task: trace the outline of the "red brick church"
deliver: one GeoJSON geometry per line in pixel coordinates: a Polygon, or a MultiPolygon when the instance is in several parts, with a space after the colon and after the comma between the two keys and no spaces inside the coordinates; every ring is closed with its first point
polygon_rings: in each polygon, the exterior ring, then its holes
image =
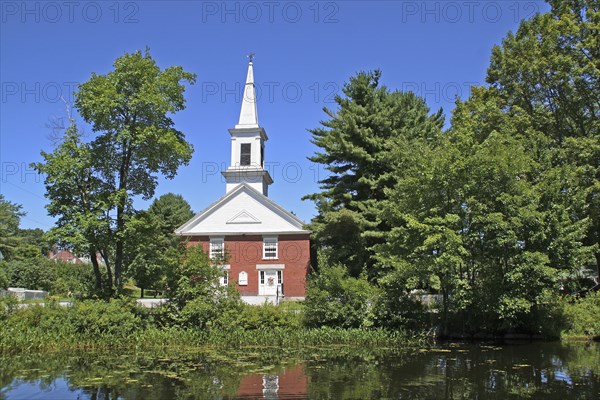
{"type": "Polygon", "coordinates": [[[246,302],[253,304],[303,299],[305,295],[307,274],[310,266],[309,231],[305,230],[302,221],[268,197],[268,187],[274,182],[268,171],[264,169],[265,143],[268,139],[265,129],[259,125],[257,111],[252,58],[248,68],[239,121],[229,132],[231,137],[231,164],[223,173],[226,181],[226,194],[176,230],[177,234],[187,239],[189,245],[201,245],[211,259],[224,261],[215,261],[215,266],[223,270],[221,285],[234,284],[246,302]]]}

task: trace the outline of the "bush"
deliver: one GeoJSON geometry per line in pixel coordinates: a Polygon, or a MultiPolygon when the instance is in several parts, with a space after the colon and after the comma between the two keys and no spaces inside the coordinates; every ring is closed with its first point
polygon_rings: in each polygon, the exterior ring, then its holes
{"type": "Polygon", "coordinates": [[[260,306],[255,306],[244,304],[236,308],[231,308],[219,316],[215,323],[216,326],[224,330],[236,329],[240,328],[246,330],[270,329],[283,328],[299,329],[302,324],[302,312],[296,307],[292,307],[287,303],[276,305],[267,303],[260,306]]]}
{"type": "Polygon", "coordinates": [[[75,302],[69,311],[71,323],[75,332],[92,337],[107,335],[119,337],[126,337],[134,332],[143,328],[142,321],[138,307],[133,299],[122,298],[124,299],[115,299],[108,301],[88,300],[79,302],[75,302]]]}
{"type": "Polygon", "coordinates": [[[92,266],[88,264],[73,264],[62,262],[53,262],[51,266],[54,270],[54,274],[55,278],[50,287],[50,293],[53,295],[83,298],[91,296],[95,289],[94,285],[95,281],[92,266]]]}
{"type": "Polygon", "coordinates": [[[371,286],[365,277],[355,278],[348,276],[346,268],[341,265],[330,265],[327,259],[323,256],[319,256],[320,272],[309,278],[307,289],[307,295],[305,303],[305,322],[307,326],[312,327],[328,326],[342,328],[358,328],[371,326],[373,321],[372,312],[372,304],[376,294],[376,289],[371,286]]]}
{"type": "Polygon", "coordinates": [[[206,253],[198,246],[194,246],[187,249],[185,256],[175,275],[170,277],[170,288],[169,292],[171,313],[174,322],[182,326],[202,329],[212,326],[218,317],[231,310],[238,312],[241,306],[240,294],[231,286],[219,286],[219,277],[222,276],[222,271],[212,264],[206,253]]]}
{"type": "Polygon", "coordinates": [[[582,298],[578,298],[566,304],[564,308],[565,315],[567,322],[567,328],[565,334],[571,336],[600,337],[600,293],[590,293],[582,298]]]}
{"type": "Polygon", "coordinates": [[[241,305],[234,293],[231,293],[231,296],[223,295],[215,298],[201,297],[189,301],[180,311],[177,319],[181,326],[200,329],[202,330],[214,326],[216,322],[222,315],[232,313],[239,313],[241,305]]]}
{"type": "Polygon", "coordinates": [[[218,280],[222,273],[216,266],[211,265],[211,261],[200,246],[192,246],[187,249],[184,259],[175,273],[169,279],[169,289],[168,296],[181,310],[189,302],[199,298],[209,298],[213,299],[223,295],[227,292],[227,288],[219,285],[218,280]]]}
{"type": "Polygon", "coordinates": [[[414,330],[415,329],[424,329],[429,328],[427,319],[428,315],[427,310],[421,301],[409,293],[406,279],[400,271],[394,271],[379,280],[380,290],[375,302],[374,309],[374,322],[376,326],[388,329],[397,329],[401,328],[414,330]]]}
{"type": "Polygon", "coordinates": [[[14,296],[10,295],[0,296],[0,321],[3,321],[7,319],[19,309],[19,303],[18,299],[14,296]]]}
{"type": "Polygon", "coordinates": [[[4,270],[3,262],[0,262],[0,289],[5,289],[9,287],[9,280],[7,275],[5,271],[4,270]]]}
{"type": "Polygon", "coordinates": [[[18,328],[21,332],[25,332],[29,330],[34,329],[50,334],[73,332],[73,328],[71,323],[71,311],[69,308],[60,306],[55,303],[51,302],[44,305],[30,305],[15,312],[10,315],[11,325],[18,328]]]}
{"type": "Polygon", "coordinates": [[[42,290],[49,291],[55,278],[53,266],[53,262],[41,257],[20,261],[10,261],[6,263],[6,270],[9,281],[9,286],[25,288],[31,290],[42,290]]]}

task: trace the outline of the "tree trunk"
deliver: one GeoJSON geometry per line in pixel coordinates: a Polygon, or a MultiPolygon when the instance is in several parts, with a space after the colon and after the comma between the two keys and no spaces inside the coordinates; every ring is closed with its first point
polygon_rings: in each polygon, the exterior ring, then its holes
{"type": "Polygon", "coordinates": [[[449,310],[448,303],[448,293],[446,290],[442,290],[443,302],[443,336],[447,337],[449,333],[448,328],[448,308],[449,310]]]}
{"type": "Polygon", "coordinates": [[[124,229],[124,208],[120,203],[117,209],[117,232],[116,230],[117,239],[115,249],[115,273],[114,282],[117,290],[120,290],[122,283],[122,272],[123,250],[123,242],[122,233],[124,229]]]}
{"type": "Polygon", "coordinates": [[[100,270],[98,262],[96,255],[96,251],[92,248],[90,248],[89,253],[90,259],[93,266],[94,273],[95,277],[95,286],[97,291],[101,291],[102,289],[102,279],[100,270]]]}
{"type": "Polygon", "coordinates": [[[145,288],[141,287],[141,297],[139,298],[144,298],[144,289],[145,288]]]}
{"type": "Polygon", "coordinates": [[[111,268],[109,263],[105,261],[107,273],[107,278],[108,284],[107,286],[109,290],[109,293],[112,294],[113,290],[113,276],[111,268]]]}
{"type": "Polygon", "coordinates": [[[112,295],[113,291],[113,276],[112,271],[106,250],[102,251],[101,250],[101,255],[104,261],[106,267],[107,275],[107,279],[108,283],[107,287],[108,291],[108,294],[112,295]]]}
{"type": "Polygon", "coordinates": [[[119,200],[117,207],[117,218],[115,257],[115,285],[118,291],[122,286],[122,266],[123,262],[124,240],[123,236],[125,225],[125,210],[127,194],[127,180],[132,154],[130,143],[125,142],[123,145],[123,151],[124,153],[119,172],[119,191],[124,193],[119,200]]]}

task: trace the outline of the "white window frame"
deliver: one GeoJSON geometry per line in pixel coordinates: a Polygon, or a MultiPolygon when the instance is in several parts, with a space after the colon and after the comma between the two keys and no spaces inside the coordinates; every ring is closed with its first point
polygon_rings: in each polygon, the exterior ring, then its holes
{"type": "Polygon", "coordinates": [[[228,286],[229,282],[229,275],[230,265],[219,265],[216,267],[220,269],[222,274],[219,278],[219,284],[222,286],[228,286]]]}
{"type": "Polygon", "coordinates": [[[263,238],[263,260],[278,260],[278,236],[267,236],[263,238]],[[268,245],[270,245],[269,251],[267,249],[268,245]],[[271,254],[274,252],[274,255],[271,254]],[[274,251],[273,249],[274,246],[274,251]]]}
{"type": "Polygon", "coordinates": [[[224,237],[212,237],[211,239],[210,237],[209,258],[212,259],[223,259],[225,254],[225,246],[224,237]],[[217,252],[220,247],[220,255],[217,254],[217,252]]]}
{"type": "Polygon", "coordinates": [[[227,269],[222,271],[222,275],[219,279],[219,282],[221,286],[227,286],[229,282],[229,278],[227,269]]]}

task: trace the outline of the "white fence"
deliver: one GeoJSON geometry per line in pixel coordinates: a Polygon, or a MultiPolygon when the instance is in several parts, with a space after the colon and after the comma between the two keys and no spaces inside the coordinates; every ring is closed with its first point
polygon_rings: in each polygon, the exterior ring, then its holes
{"type": "Polygon", "coordinates": [[[0,296],[6,296],[10,295],[14,296],[21,301],[34,300],[44,300],[48,295],[48,291],[36,290],[29,290],[22,288],[10,288],[10,287],[6,290],[0,290],[0,296]]]}

